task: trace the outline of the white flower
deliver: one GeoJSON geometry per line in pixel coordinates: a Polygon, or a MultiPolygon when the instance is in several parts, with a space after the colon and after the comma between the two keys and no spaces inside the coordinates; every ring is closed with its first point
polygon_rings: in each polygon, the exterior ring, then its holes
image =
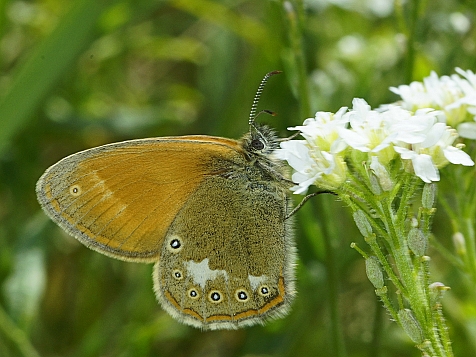
{"type": "Polygon", "coordinates": [[[460,136],[472,139],[476,139],[476,129],[471,126],[465,125],[460,126],[459,124],[471,120],[476,120],[476,75],[470,70],[466,71],[456,68],[456,72],[460,75],[444,76],[439,77],[436,73],[432,71],[429,77],[424,78],[422,82],[413,82],[409,85],[402,85],[396,88],[391,86],[391,91],[401,96],[402,100],[402,106],[406,109],[414,111],[423,108],[431,108],[441,110],[442,115],[440,120],[458,129],[460,136]]]}
{"type": "MultiPolygon", "coordinates": [[[[393,104],[384,106],[378,110],[372,110],[365,100],[357,98],[353,100],[353,107],[349,110],[343,106],[337,113],[317,112],[314,118],[306,119],[302,125],[288,129],[300,131],[305,140],[282,141],[280,149],[275,151],[276,158],[287,161],[294,170],[292,180],[298,185],[291,189],[296,193],[305,193],[310,185],[316,185],[329,189],[337,189],[357,170],[354,180],[362,178],[362,164],[373,172],[371,178],[377,177],[380,186],[385,192],[393,189],[399,167],[413,173],[425,182],[439,181],[439,170],[450,163],[468,166],[474,165],[473,160],[462,150],[460,145],[453,145],[459,133],[440,119],[456,112],[462,117],[466,116],[471,107],[476,114],[476,75],[470,71],[465,72],[456,69],[464,78],[455,75],[451,77],[446,76],[439,78],[434,72],[421,83],[414,82],[408,86],[402,86],[391,89],[403,96],[403,106],[393,104]]],[[[459,126],[476,138],[476,122],[471,123],[465,122],[459,126]]]]}
{"type": "Polygon", "coordinates": [[[473,118],[473,122],[466,122],[462,123],[457,126],[457,130],[460,136],[469,139],[475,140],[476,138],[476,74],[469,70],[465,71],[459,68],[454,69],[465,79],[461,79],[459,76],[455,75],[452,76],[453,80],[455,80],[461,88],[465,95],[464,97],[460,99],[460,103],[467,104],[467,111],[473,118]]]}
{"type": "Polygon", "coordinates": [[[429,183],[433,181],[439,181],[439,174],[438,170],[431,160],[431,156],[426,154],[418,154],[417,152],[403,148],[396,147],[395,150],[400,153],[402,159],[406,159],[411,160],[413,169],[415,173],[415,175],[422,179],[424,182],[429,183]]]}
{"type": "Polygon", "coordinates": [[[455,74],[454,73],[451,77],[459,87],[464,94],[464,96],[461,100],[462,102],[472,107],[467,109],[474,114],[476,114],[474,111],[476,110],[476,74],[469,70],[465,71],[460,68],[456,68],[455,71],[461,75],[464,79],[455,74]]]}
{"type": "Polygon", "coordinates": [[[286,160],[295,171],[292,176],[292,181],[299,184],[291,189],[296,194],[305,193],[311,185],[315,184],[319,181],[325,185],[330,186],[330,182],[336,181],[338,185],[342,183],[345,178],[345,173],[340,175],[333,172],[343,164],[338,162],[337,157],[325,151],[313,150],[310,148],[305,140],[290,140],[281,143],[281,149],[276,150],[275,154],[278,159],[286,160]]]}
{"type": "Polygon", "coordinates": [[[428,132],[437,120],[438,112],[427,109],[418,110],[415,114],[397,105],[389,105],[382,111],[372,110],[365,100],[357,98],[353,100],[353,109],[344,116],[349,118],[350,128],[340,130],[341,136],[348,145],[357,150],[368,153],[372,156],[377,156],[380,162],[385,165],[395,157],[394,144],[401,142],[408,144],[421,143],[426,139],[428,132]]]}
{"type": "Polygon", "coordinates": [[[459,148],[452,146],[453,142],[458,138],[458,134],[456,130],[448,126],[446,126],[442,123],[436,123],[430,132],[426,141],[422,143],[422,147],[427,147],[432,158],[438,168],[444,167],[449,163],[456,164],[460,164],[464,166],[473,166],[474,163],[467,153],[466,153],[459,148]]]}
{"type": "Polygon", "coordinates": [[[317,112],[314,118],[310,118],[305,120],[302,126],[290,127],[289,130],[299,130],[304,138],[308,141],[310,145],[322,151],[327,151],[331,153],[338,153],[344,150],[347,146],[339,135],[340,129],[346,127],[348,120],[342,116],[347,111],[347,107],[342,107],[337,113],[323,112],[317,112]]]}
{"type": "Polygon", "coordinates": [[[410,110],[414,110],[417,108],[431,108],[434,104],[431,95],[427,91],[423,83],[414,81],[408,85],[401,85],[397,87],[390,87],[390,90],[402,98],[402,106],[406,109],[410,110]]]}
{"type": "Polygon", "coordinates": [[[343,140],[351,147],[362,152],[367,152],[378,156],[381,162],[386,164],[394,157],[395,153],[391,147],[391,144],[396,134],[390,131],[391,122],[388,117],[388,115],[372,110],[365,100],[357,98],[353,99],[353,109],[346,113],[344,117],[348,118],[350,125],[348,129],[342,128],[339,133],[343,140]]]}
{"type": "Polygon", "coordinates": [[[411,160],[413,169],[416,175],[426,182],[439,181],[439,177],[438,168],[442,168],[449,163],[456,164],[461,164],[465,166],[471,166],[475,164],[466,153],[452,145],[458,135],[456,131],[443,123],[435,123],[428,132],[425,140],[419,143],[412,144],[407,147],[403,146],[395,146],[394,149],[400,154],[402,159],[407,160],[411,160]]]}
{"type": "Polygon", "coordinates": [[[310,185],[317,184],[330,188],[340,186],[344,181],[346,177],[346,165],[340,154],[347,146],[339,135],[339,130],[347,125],[347,121],[342,116],[348,108],[341,108],[337,113],[317,112],[314,118],[310,118],[305,120],[302,126],[297,126],[288,129],[293,130],[300,130],[302,135],[307,140],[297,140],[283,141],[281,144],[281,149],[276,150],[275,154],[278,159],[286,160],[295,171],[291,180],[299,185],[291,189],[297,194],[305,193],[310,185]]]}
{"type": "Polygon", "coordinates": [[[292,180],[299,185],[291,189],[297,193],[305,192],[308,188],[311,185],[316,181],[318,176],[321,174],[317,168],[317,164],[312,160],[309,154],[309,149],[306,145],[304,140],[292,140],[288,141],[281,142],[281,149],[275,150],[276,158],[288,161],[288,163],[295,171],[292,176],[292,180]]]}
{"type": "Polygon", "coordinates": [[[462,123],[457,126],[457,130],[460,136],[469,139],[476,140],[476,122],[466,122],[462,123]]]}
{"type": "Polygon", "coordinates": [[[391,130],[394,134],[394,143],[402,142],[404,143],[411,144],[420,143],[426,139],[429,131],[438,120],[438,115],[440,112],[429,109],[419,109],[413,114],[407,110],[401,109],[398,112],[395,107],[392,120],[391,130]]]}

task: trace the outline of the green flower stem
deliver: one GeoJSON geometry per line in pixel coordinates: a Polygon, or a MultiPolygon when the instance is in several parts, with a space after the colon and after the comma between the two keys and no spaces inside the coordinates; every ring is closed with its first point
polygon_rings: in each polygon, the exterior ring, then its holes
{"type": "Polygon", "coordinates": [[[441,304],[437,304],[439,305],[434,309],[434,317],[437,323],[438,330],[441,336],[442,341],[444,350],[447,351],[451,351],[451,341],[449,337],[448,329],[446,325],[445,319],[443,315],[441,304]]]}
{"type": "Polygon", "coordinates": [[[385,227],[387,234],[385,235],[387,239],[385,240],[390,244],[392,249],[397,250],[401,248],[401,241],[399,241],[399,235],[396,230],[397,226],[396,224],[398,221],[392,211],[391,202],[390,203],[386,197],[381,200],[374,201],[372,206],[380,207],[383,214],[380,218],[381,218],[385,227]]]}
{"type": "Polygon", "coordinates": [[[431,223],[433,216],[433,215],[436,210],[434,209],[429,210],[429,209],[420,208],[419,212],[419,216],[420,226],[422,228],[422,232],[428,235],[431,231],[431,223]]]}
{"type": "Polygon", "coordinates": [[[417,45],[417,26],[419,22],[419,18],[425,9],[426,1],[416,0],[409,2],[397,0],[395,4],[395,11],[399,30],[407,36],[407,46],[406,50],[407,52],[406,59],[407,61],[405,71],[405,82],[409,83],[413,80],[413,76],[415,68],[415,64],[417,45]],[[409,11],[404,11],[406,6],[409,11]]]}
{"type": "MultiPolygon", "coordinates": [[[[405,222],[396,220],[397,216],[393,212],[390,202],[384,200],[382,205],[385,210],[385,216],[381,217],[384,221],[386,227],[388,227],[387,234],[390,236],[388,240],[394,243],[393,250],[395,263],[404,287],[408,290],[407,300],[409,296],[415,303],[414,312],[419,319],[423,319],[424,315],[423,311],[424,307],[424,303],[420,298],[422,294],[421,290],[416,282],[416,274],[412,266],[412,263],[408,253],[409,249],[406,243],[405,222]]],[[[402,200],[401,204],[406,204],[408,203],[402,200]]]]}
{"type": "MultiPolygon", "coordinates": [[[[463,269],[470,275],[473,284],[476,284],[476,240],[474,212],[476,204],[476,200],[471,193],[467,198],[459,198],[456,202],[456,206],[454,209],[450,203],[449,204],[448,198],[442,195],[438,197],[438,201],[443,207],[449,217],[453,228],[453,232],[462,234],[464,238],[464,251],[458,251],[463,263],[464,267],[463,269]]],[[[456,266],[461,266],[458,263],[460,260],[446,250],[446,254],[443,255],[456,266]]],[[[442,248],[441,243],[435,247],[438,248],[442,248]]]]}
{"type": "Polygon", "coordinates": [[[29,357],[40,357],[39,353],[35,349],[31,344],[27,336],[24,331],[17,326],[6,313],[2,306],[0,306],[0,330],[4,336],[11,340],[17,347],[22,356],[29,357]]]}
{"type": "MultiPolygon", "coordinates": [[[[324,239],[324,241],[326,252],[326,264],[328,271],[328,288],[331,319],[331,333],[333,337],[332,342],[335,355],[339,357],[344,357],[348,355],[345,348],[344,334],[342,328],[340,310],[338,304],[338,285],[339,279],[338,274],[337,253],[336,242],[331,239],[324,239]]],[[[332,216],[333,216],[328,204],[320,204],[318,210],[322,216],[322,227],[324,235],[328,237],[336,237],[335,225],[326,222],[333,222],[332,216]]],[[[326,199],[331,199],[331,196],[326,199]]]]}
{"type": "Polygon", "coordinates": [[[471,276],[474,283],[476,284],[476,247],[475,242],[476,238],[475,235],[474,222],[474,218],[468,217],[463,217],[460,222],[461,226],[461,231],[463,234],[465,241],[466,249],[465,260],[468,271],[471,276]]]}
{"type": "Polygon", "coordinates": [[[377,289],[376,291],[376,295],[379,296],[385,307],[392,317],[393,321],[398,321],[398,317],[397,313],[393,307],[393,305],[389,299],[388,296],[388,290],[386,286],[385,286],[381,289],[377,289]]]}
{"type": "Polygon", "coordinates": [[[401,283],[399,279],[395,273],[394,272],[388,261],[377,243],[377,239],[369,239],[365,241],[370,245],[370,246],[373,252],[377,257],[382,265],[387,275],[392,282],[397,288],[397,289],[401,291],[406,292],[405,288],[401,283]]]}
{"type": "Polygon", "coordinates": [[[292,68],[290,68],[295,71],[289,75],[296,77],[291,80],[297,84],[297,96],[300,102],[300,117],[305,118],[311,115],[310,95],[304,50],[302,36],[302,30],[305,19],[304,5],[302,0],[297,0],[293,1],[281,1],[281,5],[285,14],[284,19],[288,29],[290,49],[294,60],[292,68]]]}
{"type": "Polygon", "coordinates": [[[363,180],[359,177],[357,177],[350,175],[349,179],[352,181],[344,185],[343,187],[346,192],[347,192],[351,193],[354,198],[359,198],[362,202],[366,202],[366,197],[376,195],[362,182],[363,180]]]}
{"type": "Polygon", "coordinates": [[[374,320],[375,322],[373,326],[372,333],[372,339],[370,342],[371,349],[370,349],[368,357],[378,357],[383,355],[382,347],[383,343],[383,338],[385,331],[383,327],[383,321],[384,323],[383,314],[384,310],[380,308],[378,300],[375,303],[375,309],[374,320]]]}
{"type": "Polygon", "coordinates": [[[418,186],[417,187],[418,178],[412,175],[406,174],[408,175],[404,175],[404,178],[402,182],[396,186],[392,193],[392,202],[400,193],[401,197],[400,199],[401,203],[398,208],[397,213],[397,222],[404,222],[407,216],[408,209],[408,205],[403,203],[409,203],[415,192],[418,186]]]}
{"type": "MultiPolygon", "coordinates": [[[[397,241],[398,245],[395,250],[391,253],[395,261],[395,265],[403,284],[409,290],[406,295],[402,290],[403,297],[405,298],[414,314],[417,321],[424,332],[424,336],[431,341],[432,352],[438,353],[438,356],[446,356],[441,349],[441,345],[436,327],[436,321],[431,321],[431,314],[429,302],[426,298],[425,290],[429,287],[426,283],[426,279],[422,280],[418,271],[418,266],[413,266],[412,261],[409,256],[409,250],[406,243],[406,236],[404,226],[405,222],[399,222],[394,219],[395,217],[389,209],[385,217],[381,217],[386,221],[386,226],[391,228],[388,233],[395,236],[390,239],[393,241],[397,241]]],[[[402,200],[400,204],[406,205],[410,202],[402,200]]]]}
{"type": "MultiPolygon", "coordinates": [[[[392,282],[398,289],[403,291],[406,290],[393,270],[389,263],[385,257],[385,255],[380,247],[377,242],[377,236],[373,234],[364,238],[371,248],[372,252],[376,255],[384,269],[386,274],[392,282]]],[[[374,230],[376,230],[380,237],[381,236],[386,233],[385,232],[366,211],[362,210],[348,195],[344,195],[346,196],[341,196],[344,202],[348,204],[351,208],[354,213],[358,210],[361,210],[367,217],[374,230]]]]}
{"type": "Polygon", "coordinates": [[[444,195],[439,195],[438,197],[438,201],[444,209],[446,213],[449,217],[453,227],[453,230],[456,231],[457,229],[457,220],[458,214],[455,209],[451,207],[450,203],[444,195]]]}
{"type": "MultiPolygon", "coordinates": [[[[399,302],[399,308],[397,312],[388,296],[388,291],[386,286],[375,291],[391,315],[403,328],[422,351],[433,356],[448,357],[452,356],[451,344],[440,305],[434,306],[430,290],[429,257],[417,255],[424,254],[434,211],[428,203],[418,211],[418,232],[409,222],[409,209],[416,191],[421,189],[422,183],[410,174],[404,174],[403,179],[399,176],[400,185],[390,192],[383,192],[379,195],[369,194],[369,189],[362,189],[362,182],[354,186],[352,181],[338,193],[341,199],[355,212],[359,211],[364,213],[357,216],[364,231],[370,232],[368,226],[376,233],[366,234],[365,240],[369,245],[372,252],[377,258],[383,269],[397,289],[397,298],[399,302]],[[391,256],[393,260],[393,267],[389,262],[387,255],[391,256]],[[409,247],[410,230],[412,230],[411,241],[412,245],[409,247]],[[415,244],[415,238],[417,243],[422,241],[422,245],[415,244]],[[381,246],[382,243],[386,243],[386,247],[381,246]],[[365,197],[364,203],[360,197],[365,197]]],[[[469,223],[464,233],[470,237],[474,237],[474,231],[468,228],[473,226],[469,223]]],[[[431,202],[432,194],[426,202],[431,202]]]]}

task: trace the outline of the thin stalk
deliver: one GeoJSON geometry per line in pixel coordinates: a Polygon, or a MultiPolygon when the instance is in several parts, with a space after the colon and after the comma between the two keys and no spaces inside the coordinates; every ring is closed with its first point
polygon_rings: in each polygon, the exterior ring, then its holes
{"type": "MultiPolygon", "coordinates": [[[[385,219],[392,219],[386,224],[390,227],[398,227],[389,231],[389,234],[397,234],[392,240],[398,240],[400,244],[398,248],[393,253],[396,268],[400,275],[404,285],[408,290],[408,294],[404,295],[415,315],[415,317],[424,331],[425,336],[431,341],[431,348],[436,352],[438,356],[444,356],[448,355],[442,349],[442,345],[440,341],[440,337],[438,333],[437,324],[431,317],[431,313],[426,291],[428,285],[419,279],[419,275],[415,270],[412,262],[409,258],[409,250],[406,244],[406,237],[403,230],[404,222],[398,222],[394,220],[388,205],[384,205],[389,213],[385,215],[385,219]]],[[[402,200],[401,204],[407,205],[410,203],[402,200]]]]}
{"type": "MultiPolygon", "coordinates": [[[[331,333],[335,355],[339,357],[347,357],[344,339],[344,335],[341,323],[341,315],[338,302],[339,290],[339,268],[337,262],[335,240],[338,236],[332,219],[333,215],[329,208],[331,206],[325,203],[319,205],[318,211],[321,219],[324,236],[331,238],[324,240],[326,251],[326,263],[328,274],[328,291],[330,308],[331,322],[331,333]]],[[[318,203],[314,203],[314,207],[316,207],[318,203]]]]}
{"type": "Polygon", "coordinates": [[[384,330],[382,324],[383,326],[383,316],[382,312],[384,311],[381,307],[376,301],[375,311],[374,318],[374,324],[372,334],[372,340],[370,344],[371,347],[369,351],[369,357],[376,357],[380,356],[381,352],[382,338],[382,334],[384,330]]]}
{"type": "Polygon", "coordinates": [[[449,202],[445,196],[441,195],[438,196],[438,201],[440,204],[444,209],[446,213],[449,217],[453,227],[453,231],[457,231],[458,229],[457,220],[458,214],[455,209],[452,208],[449,202]]]}
{"type": "MultiPolygon", "coordinates": [[[[400,204],[397,211],[397,222],[404,222],[408,211],[408,207],[407,203],[411,200],[418,186],[416,183],[416,179],[409,174],[406,174],[402,183],[398,192],[401,196],[400,200],[400,204]]],[[[394,190],[394,195],[396,195],[392,197],[392,202],[397,194],[394,190]]]]}
{"type": "MultiPolygon", "coordinates": [[[[399,290],[406,291],[405,287],[404,287],[388,262],[385,256],[377,242],[377,238],[375,235],[371,237],[364,237],[366,242],[368,243],[372,250],[372,251],[377,257],[385,271],[388,277],[392,282],[399,290]]],[[[386,233],[369,213],[360,207],[357,202],[354,201],[347,196],[345,197],[341,197],[346,204],[350,206],[353,212],[360,210],[365,214],[369,222],[374,230],[378,236],[384,236],[386,233]]]]}
{"type": "Polygon", "coordinates": [[[27,336],[23,330],[19,328],[7,314],[1,305],[0,308],[0,332],[7,338],[15,344],[22,356],[29,357],[40,357],[39,353],[36,350],[30,342],[27,336]]]}
{"type": "Polygon", "coordinates": [[[471,276],[474,283],[476,283],[476,247],[475,242],[476,238],[475,233],[473,222],[474,218],[469,217],[462,219],[462,229],[466,247],[466,257],[468,272],[471,276]]]}
{"type": "Polygon", "coordinates": [[[399,290],[405,293],[406,293],[407,290],[398,277],[388,262],[377,243],[376,240],[372,240],[368,242],[374,254],[376,255],[385,271],[387,275],[392,282],[397,288],[399,290]]]}
{"type": "Polygon", "coordinates": [[[408,4],[412,5],[411,6],[411,10],[409,28],[408,34],[407,51],[407,61],[405,75],[405,82],[409,83],[413,80],[416,54],[416,32],[418,20],[419,10],[420,4],[420,0],[414,0],[408,4]]]}
{"type": "Polygon", "coordinates": [[[303,46],[302,33],[303,24],[305,15],[303,2],[299,0],[294,1],[283,1],[282,4],[287,16],[286,19],[287,20],[290,45],[294,56],[294,65],[296,70],[298,95],[300,106],[300,117],[305,118],[311,116],[310,95],[305,57],[303,46]]]}
{"type": "Polygon", "coordinates": [[[386,293],[384,294],[382,294],[378,295],[382,301],[384,305],[394,321],[398,321],[398,316],[393,306],[386,293]]]}
{"type": "Polygon", "coordinates": [[[364,213],[371,225],[377,235],[382,235],[386,233],[371,214],[367,211],[368,205],[359,199],[353,196],[349,196],[347,193],[344,195],[339,195],[339,198],[349,206],[353,212],[360,210],[364,213]]]}

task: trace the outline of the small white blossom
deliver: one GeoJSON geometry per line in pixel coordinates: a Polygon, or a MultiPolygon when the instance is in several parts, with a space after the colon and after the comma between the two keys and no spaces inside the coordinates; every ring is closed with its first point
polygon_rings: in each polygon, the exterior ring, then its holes
{"type": "Polygon", "coordinates": [[[370,168],[378,179],[381,187],[384,191],[390,191],[394,186],[394,184],[392,180],[388,171],[385,166],[381,164],[376,156],[372,156],[371,161],[370,168]]]}
{"type": "Polygon", "coordinates": [[[435,123],[427,133],[425,140],[419,143],[413,143],[407,147],[403,146],[395,146],[395,151],[399,152],[403,160],[411,160],[414,172],[419,177],[425,182],[439,181],[438,168],[442,168],[449,163],[456,164],[461,164],[465,166],[471,166],[475,164],[466,153],[452,145],[458,136],[456,131],[443,123],[435,123]]]}
{"type": "Polygon", "coordinates": [[[304,140],[291,140],[289,141],[285,141],[281,143],[281,149],[276,150],[275,154],[278,159],[286,160],[288,163],[295,171],[292,176],[293,183],[294,181],[299,186],[292,189],[296,193],[301,193],[306,191],[310,185],[314,183],[323,172],[323,170],[319,170],[317,162],[312,159],[309,153],[309,148],[304,140]]]}
{"type": "Polygon", "coordinates": [[[432,71],[429,77],[424,78],[422,82],[413,82],[408,85],[402,85],[398,87],[391,87],[390,90],[399,95],[402,99],[402,106],[406,109],[414,111],[423,108],[430,108],[441,110],[442,115],[440,120],[451,126],[457,128],[460,136],[471,139],[476,139],[476,104],[476,75],[470,70],[464,71],[459,68],[455,68],[457,73],[450,76],[443,76],[439,77],[436,73],[432,71]],[[473,122],[465,124],[469,121],[473,122]]]}
{"type": "Polygon", "coordinates": [[[440,112],[429,109],[419,109],[413,114],[409,111],[403,109],[399,107],[393,110],[393,114],[391,119],[391,130],[395,135],[394,143],[403,142],[403,143],[412,144],[423,142],[427,137],[428,133],[438,120],[438,116],[440,112]],[[401,110],[395,110],[398,108],[401,110]]]}
{"type": "Polygon", "coordinates": [[[342,116],[347,111],[347,107],[343,107],[337,113],[323,112],[317,112],[314,118],[310,118],[305,120],[302,126],[290,127],[289,130],[299,130],[304,138],[308,141],[310,145],[322,151],[327,151],[334,154],[343,151],[347,146],[340,136],[339,133],[340,129],[346,127],[348,120],[342,116]]]}
{"type": "Polygon", "coordinates": [[[463,123],[462,123],[457,126],[457,130],[460,136],[464,138],[475,140],[476,140],[476,122],[465,122],[463,123]]]}
{"type": "Polygon", "coordinates": [[[295,171],[292,176],[292,181],[299,184],[291,189],[296,194],[306,193],[308,187],[319,182],[325,186],[337,186],[341,184],[345,178],[345,163],[337,156],[324,151],[313,150],[305,140],[290,140],[281,143],[281,149],[276,150],[275,154],[278,159],[286,160],[295,171]]]}
{"type": "Polygon", "coordinates": [[[377,153],[390,146],[393,139],[389,131],[389,126],[382,115],[376,111],[372,111],[370,107],[365,100],[356,97],[353,101],[353,109],[346,114],[349,119],[350,127],[347,129],[343,128],[339,131],[341,136],[347,144],[353,148],[363,152],[368,152],[377,153]]]}
{"type": "Polygon", "coordinates": [[[464,103],[469,105],[468,111],[472,113],[472,114],[476,114],[475,109],[476,111],[476,74],[469,70],[465,71],[460,68],[456,68],[455,71],[465,78],[460,77],[454,73],[451,77],[457,84],[461,89],[464,94],[462,100],[464,103]]]}
{"type": "Polygon", "coordinates": [[[400,153],[402,159],[411,160],[413,169],[415,173],[415,175],[422,179],[424,182],[429,183],[433,181],[439,181],[439,174],[438,170],[432,161],[431,156],[424,153],[420,154],[415,151],[411,150],[401,147],[396,147],[395,150],[400,153]]]}
{"type": "Polygon", "coordinates": [[[427,139],[428,132],[437,121],[437,117],[438,112],[427,109],[418,110],[415,114],[396,105],[388,105],[384,111],[372,110],[365,100],[357,98],[353,100],[353,109],[347,113],[344,117],[348,116],[350,125],[349,129],[340,129],[341,136],[348,145],[357,150],[368,153],[372,156],[377,156],[380,162],[385,165],[395,157],[394,145],[403,145],[420,143],[427,139]]]}
{"type": "MultiPolygon", "coordinates": [[[[315,118],[306,119],[303,125],[289,128],[293,130],[300,130],[305,140],[293,140],[281,142],[281,149],[276,150],[276,154],[279,159],[286,160],[295,171],[291,179],[298,185],[293,188],[294,193],[304,193],[310,185],[318,185],[327,188],[338,188],[346,179],[348,172],[346,160],[352,160],[357,157],[364,162],[368,162],[370,168],[385,191],[391,190],[394,184],[389,172],[388,164],[399,159],[403,160],[402,167],[428,183],[439,180],[439,169],[450,163],[468,166],[475,165],[470,157],[458,147],[452,146],[458,136],[456,130],[437,120],[441,112],[427,108],[419,109],[413,113],[397,105],[389,105],[382,111],[372,110],[365,100],[355,98],[352,109],[342,108],[335,114],[323,112],[317,112],[315,118]],[[360,156],[351,155],[353,151],[360,152],[360,156]]],[[[360,165],[360,161],[353,164],[360,165]]]]}
{"type": "Polygon", "coordinates": [[[346,177],[346,165],[340,154],[347,146],[343,139],[339,135],[340,129],[347,125],[347,119],[343,118],[343,114],[346,112],[347,108],[341,108],[337,113],[321,112],[317,112],[314,118],[310,118],[305,120],[302,126],[297,126],[288,129],[293,130],[299,130],[306,140],[295,140],[285,141],[281,143],[281,149],[276,150],[275,154],[278,159],[286,160],[295,171],[292,177],[293,182],[299,184],[292,189],[296,194],[305,193],[310,185],[318,183],[323,186],[332,188],[340,186],[344,181],[346,177]]]}

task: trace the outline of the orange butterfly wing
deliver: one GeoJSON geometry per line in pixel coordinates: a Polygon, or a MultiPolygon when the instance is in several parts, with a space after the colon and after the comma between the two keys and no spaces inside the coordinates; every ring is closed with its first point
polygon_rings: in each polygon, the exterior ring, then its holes
{"type": "Polygon", "coordinates": [[[135,140],[111,144],[91,149],[68,156],[49,168],[37,183],[37,196],[45,212],[59,225],[88,247],[110,256],[124,260],[146,262],[156,262],[160,256],[162,243],[169,227],[184,203],[207,176],[221,173],[213,163],[217,161],[243,161],[243,151],[238,141],[222,138],[203,136],[186,136],[135,140]]]}

